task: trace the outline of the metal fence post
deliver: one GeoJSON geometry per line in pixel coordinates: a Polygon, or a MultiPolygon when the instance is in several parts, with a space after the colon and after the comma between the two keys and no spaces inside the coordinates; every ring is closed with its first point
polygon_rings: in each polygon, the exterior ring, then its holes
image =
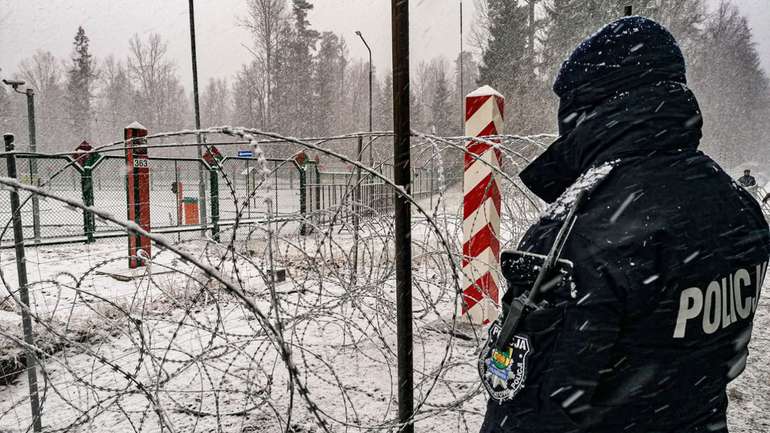
{"type": "MultiPolygon", "coordinates": [[[[34,344],[29,306],[29,300],[24,239],[18,190],[14,187],[10,193],[11,206],[19,289],[19,297],[22,304],[22,324],[25,344],[25,364],[27,372],[29,385],[30,403],[33,420],[33,428],[35,432],[41,432],[42,428],[36,371],[37,358],[32,348],[34,344]]],[[[6,159],[8,177],[18,181],[15,155],[11,153],[6,159]]],[[[4,134],[5,152],[14,152],[14,134],[4,134]]]]}
{"type": "MultiPolygon", "coordinates": [[[[360,216],[359,214],[361,198],[361,168],[356,166],[356,173],[354,195],[352,210],[353,210],[353,219],[354,241],[352,253],[353,269],[352,268],[351,284],[355,285],[357,281],[358,255],[359,232],[360,226],[360,216]]],[[[362,158],[363,136],[359,136],[357,144],[357,162],[360,163],[362,158]]]]}
{"type": "Polygon", "coordinates": [[[317,161],[313,164],[314,170],[315,196],[315,210],[318,216],[318,222],[320,223],[322,218],[321,211],[321,195],[323,191],[321,184],[321,180],[319,166],[317,161]]]}
{"type": "MultiPolygon", "coordinates": [[[[28,120],[30,147],[30,153],[37,153],[36,136],[36,127],[34,103],[34,90],[28,88],[26,91],[27,98],[28,120]]],[[[35,243],[39,243],[41,239],[40,228],[40,219],[39,198],[34,194],[32,198],[33,222],[33,230],[35,243]]],[[[38,176],[38,171],[37,160],[33,155],[30,159],[30,180],[32,185],[36,186],[40,186],[40,182],[38,176]]]]}
{"type": "Polygon", "coordinates": [[[307,180],[306,169],[307,165],[305,160],[301,165],[297,164],[299,176],[299,187],[300,191],[299,198],[299,210],[302,221],[301,220],[300,233],[302,235],[307,235],[308,233],[306,220],[308,215],[307,210],[307,180]]]}
{"type": "Polygon", "coordinates": [[[307,164],[308,162],[307,157],[303,152],[294,157],[294,167],[296,167],[299,174],[299,214],[302,219],[299,228],[299,234],[303,236],[308,234],[307,225],[307,164]]]}
{"type": "Polygon", "coordinates": [[[275,199],[275,203],[273,207],[274,209],[274,214],[277,218],[279,211],[279,191],[278,193],[279,185],[279,181],[278,174],[279,176],[278,167],[278,162],[274,161],[273,165],[274,165],[273,173],[274,179],[274,184],[275,192],[274,190],[275,199]]]}
{"type": "Polygon", "coordinates": [[[246,178],[246,197],[247,215],[250,220],[251,217],[251,205],[252,199],[250,198],[251,194],[251,181],[252,175],[250,166],[248,158],[245,162],[246,170],[245,168],[246,178]]]}
{"type": "Polygon", "coordinates": [[[183,193],[182,186],[180,183],[178,162],[175,158],[174,163],[174,185],[176,186],[174,191],[176,200],[176,206],[177,226],[181,226],[183,221],[183,209],[182,205],[183,193]]]}
{"type": "Polygon", "coordinates": [[[431,209],[433,209],[433,205],[434,185],[434,181],[435,171],[434,167],[435,155],[431,158],[430,169],[430,205],[431,209]]]}
{"type": "MultiPolygon", "coordinates": [[[[83,203],[87,206],[94,206],[93,176],[93,168],[90,164],[86,163],[81,174],[81,186],[83,203]]],[[[86,238],[86,243],[94,243],[95,221],[94,214],[90,211],[84,210],[84,230],[86,238]]]]}
{"type": "Polygon", "coordinates": [[[219,241],[219,218],[220,220],[219,208],[218,167],[212,165],[212,166],[209,170],[210,179],[211,197],[211,209],[212,231],[212,237],[217,241],[219,241]]]}

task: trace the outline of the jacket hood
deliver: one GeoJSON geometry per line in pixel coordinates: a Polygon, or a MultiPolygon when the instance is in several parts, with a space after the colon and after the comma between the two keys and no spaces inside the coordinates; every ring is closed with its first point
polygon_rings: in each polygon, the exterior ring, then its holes
{"type": "Polygon", "coordinates": [[[701,138],[702,118],[696,98],[686,86],[685,65],[681,51],[670,33],[658,23],[642,17],[627,17],[609,24],[581,43],[563,65],[554,84],[554,91],[560,98],[558,117],[560,137],[521,173],[520,177],[527,187],[548,203],[552,202],[588,168],[615,159],[632,156],[652,155],[656,152],[696,149],[701,138]]]}

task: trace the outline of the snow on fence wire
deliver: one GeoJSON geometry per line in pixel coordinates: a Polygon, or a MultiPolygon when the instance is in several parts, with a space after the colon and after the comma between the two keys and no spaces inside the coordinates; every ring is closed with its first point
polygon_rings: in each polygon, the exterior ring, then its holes
{"type": "MultiPolygon", "coordinates": [[[[103,239],[90,243],[27,247],[29,305],[20,302],[14,252],[0,249],[0,279],[5,290],[0,305],[0,432],[32,431],[34,425],[24,367],[26,349],[35,355],[30,363],[38,377],[43,431],[157,432],[392,431],[397,429],[395,320],[394,223],[390,209],[394,187],[387,158],[371,167],[327,140],[298,140],[249,129],[223,127],[150,136],[149,153],[164,146],[179,150],[184,144],[154,144],[153,140],[225,135],[254,149],[254,160],[225,159],[219,172],[221,225],[219,236],[179,236],[147,232],[127,221],[121,188],[126,167],[112,157],[111,169],[94,186],[94,205],[86,208],[81,197],[69,188],[78,180],[61,155],[51,159],[52,169],[38,187],[0,175],[3,197],[16,187],[23,198],[36,193],[49,209],[71,209],[73,226],[91,211],[99,231],[136,233],[150,237],[154,245],[147,266],[129,272],[125,238],[103,239]],[[24,342],[19,325],[22,310],[34,318],[32,345],[24,342]],[[280,191],[287,185],[307,212],[279,208],[285,200],[280,191]],[[278,142],[293,153],[282,158],[264,158],[267,142],[278,142]],[[274,174],[291,165],[298,178],[274,174]],[[291,187],[303,177],[303,189],[291,187]]],[[[457,308],[462,292],[463,230],[462,175],[466,138],[413,134],[413,247],[416,416],[417,429],[439,428],[443,431],[477,431],[485,402],[475,374],[475,357],[482,337],[476,328],[464,326],[457,308]]],[[[502,152],[502,167],[495,169],[502,197],[500,240],[503,248],[513,247],[529,222],[537,216],[540,204],[523,190],[516,175],[553,137],[483,137],[502,152]]],[[[153,182],[159,204],[174,226],[175,195],[167,193],[181,160],[157,160],[161,172],[153,182]]],[[[96,148],[100,153],[123,152],[123,141],[96,148]]],[[[187,177],[193,182],[199,161],[185,161],[187,177]]],[[[4,214],[2,238],[8,239],[10,215],[4,214]]]]}

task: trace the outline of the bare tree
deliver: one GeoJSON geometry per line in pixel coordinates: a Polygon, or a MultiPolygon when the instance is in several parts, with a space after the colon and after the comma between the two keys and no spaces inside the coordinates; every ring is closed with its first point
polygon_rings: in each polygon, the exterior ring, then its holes
{"type": "Polygon", "coordinates": [[[267,110],[266,103],[267,99],[266,96],[267,88],[264,68],[260,66],[259,62],[256,60],[247,65],[243,65],[241,69],[236,75],[233,90],[232,104],[233,104],[232,120],[234,124],[254,128],[265,128],[267,110]]]}
{"type": "Polygon", "coordinates": [[[433,132],[446,135],[453,135],[454,130],[450,131],[445,121],[448,116],[444,114],[442,110],[452,110],[449,106],[439,107],[443,104],[457,104],[450,100],[449,95],[452,91],[448,80],[450,64],[447,58],[441,56],[430,60],[421,62],[418,66],[415,81],[415,95],[417,100],[415,102],[426,116],[422,125],[418,123],[419,127],[423,128],[428,132],[433,132]],[[441,122],[436,123],[439,118],[441,122]]]}
{"type": "Polygon", "coordinates": [[[115,59],[111,54],[102,63],[100,73],[99,87],[97,93],[97,112],[96,119],[97,131],[100,135],[100,140],[107,141],[119,136],[120,130],[134,120],[134,106],[132,96],[133,90],[130,83],[129,74],[125,64],[115,59]]]}
{"type": "MultiPolygon", "coordinates": [[[[271,87],[275,53],[280,42],[281,30],[286,26],[287,14],[285,0],[247,0],[248,16],[239,22],[252,33],[257,55],[260,61],[257,65],[263,65],[266,87],[263,93],[266,99],[265,105],[269,108],[272,94],[271,87]]],[[[268,109],[266,113],[266,123],[270,125],[270,114],[268,109]]]]}
{"type": "Polygon", "coordinates": [[[148,124],[144,125],[157,130],[166,130],[182,127],[184,123],[184,114],[187,110],[188,102],[184,94],[184,90],[176,74],[176,65],[166,59],[167,47],[158,34],[150,34],[146,42],[143,42],[136,33],[129,41],[128,71],[136,93],[137,113],[148,124]]]}
{"type": "Polygon", "coordinates": [[[202,127],[213,126],[221,126],[227,123],[230,117],[230,97],[229,88],[226,79],[218,78],[210,78],[203,92],[201,100],[202,110],[202,127]]]}
{"type": "MultiPolygon", "coordinates": [[[[61,139],[62,134],[67,131],[68,119],[66,113],[64,101],[63,72],[62,63],[48,51],[38,50],[32,57],[22,60],[19,66],[17,76],[26,82],[27,87],[32,88],[36,93],[35,101],[38,147],[39,151],[57,151],[66,149],[69,145],[61,139]]],[[[22,125],[26,130],[26,115],[16,123],[22,125]]],[[[15,98],[17,104],[23,104],[23,99],[15,98]]],[[[22,109],[17,113],[24,113],[27,111],[22,109]]]]}
{"type": "Polygon", "coordinates": [[[488,0],[474,0],[476,13],[470,36],[470,43],[471,47],[480,53],[484,51],[490,38],[490,33],[491,21],[489,13],[489,7],[488,0]]]}
{"type": "Polygon", "coordinates": [[[32,88],[38,93],[42,95],[50,94],[61,91],[62,79],[62,67],[60,62],[48,51],[39,50],[30,58],[22,60],[19,66],[19,76],[32,88]]]}

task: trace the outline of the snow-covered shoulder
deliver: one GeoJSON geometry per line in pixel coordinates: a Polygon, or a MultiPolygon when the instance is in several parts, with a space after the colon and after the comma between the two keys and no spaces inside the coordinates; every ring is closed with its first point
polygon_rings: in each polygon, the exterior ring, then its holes
{"type": "Polygon", "coordinates": [[[591,168],[587,170],[569,187],[564,192],[564,193],[546,208],[540,217],[541,219],[558,220],[564,219],[576,201],[581,192],[589,193],[599,185],[601,181],[605,179],[621,160],[613,160],[591,168]]]}

